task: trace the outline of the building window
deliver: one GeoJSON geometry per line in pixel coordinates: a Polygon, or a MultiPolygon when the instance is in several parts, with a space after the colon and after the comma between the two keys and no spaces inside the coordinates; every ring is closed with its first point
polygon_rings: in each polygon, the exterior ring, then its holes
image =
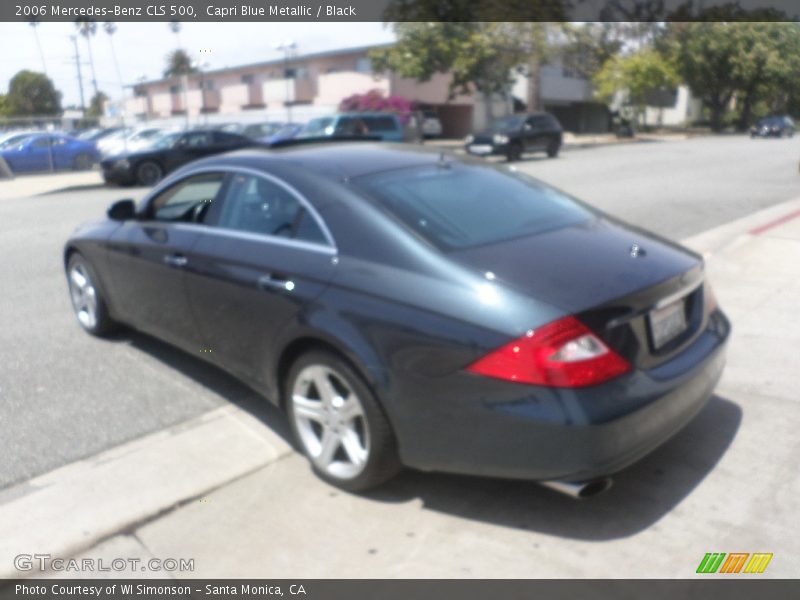
{"type": "Polygon", "coordinates": [[[171,94],[177,94],[181,92],[181,86],[179,85],[171,85],[169,89],[171,94]]]}
{"type": "Polygon", "coordinates": [[[246,74],[241,76],[241,82],[244,84],[250,85],[254,83],[255,81],[255,76],[252,74],[246,74]]]}
{"type": "Polygon", "coordinates": [[[202,88],[208,91],[213,91],[215,88],[215,81],[210,79],[204,80],[202,88]]]}

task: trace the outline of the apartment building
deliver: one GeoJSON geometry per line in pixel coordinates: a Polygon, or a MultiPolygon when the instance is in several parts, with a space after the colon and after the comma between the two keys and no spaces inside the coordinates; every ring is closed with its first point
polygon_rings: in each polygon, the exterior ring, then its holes
{"type": "MultiPolygon", "coordinates": [[[[393,73],[381,74],[373,72],[368,52],[378,46],[364,46],[303,55],[208,71],[177,78],[140,82],[133,86],[133,96],[125,102],[125,112],[140,121],[184,117],[196,122],[200,118],[215,120],[286,119],[288,105],[296,116],[310,116],[334,112],[342,99],[352,94],[378,89],[389,95],[399,95],[435,109],[442,123],[444,136],[459,137],[484,126],[489,113],[482,97],[475,94],[464,94],[448,99],[451,77],[446,74],[437,74],[425,83],[401,77],[393,73]]],[[[593,101],[589,82],[568,73],[558,61],[542,67],[540,86],[542,100],[546,108],[555,113],[567,129],[578,132],[608,130],[608,113],[604,106],[593,101]]],[[[506,115],[514,109],[513,98],[492,99],[491,115],[506,115]]],[[[513,91],[514,96],[525,99],[526,80],[521,77],[513,91]]]]}

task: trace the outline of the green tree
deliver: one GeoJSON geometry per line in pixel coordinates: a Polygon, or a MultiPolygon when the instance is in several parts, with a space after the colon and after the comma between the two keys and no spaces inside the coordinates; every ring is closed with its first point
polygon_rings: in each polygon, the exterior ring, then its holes
{"type": "Polygon", "coordinates": [[[104,105],[110,99],[104,92],[100,91],[92,97],[89,107],[87,108],[85,116],[88,118],[100,118],[104,113],[104,105]]]}
{"type": "Polygon", "coordinates": [[[626,41],[627,33],[621,28],[622,24],[614,22],[592,22],[590,23],[565,23],[563,29],[564,37],[566,42],[562,47],[562,58],[565,68],[577,75],[591,80],[608,60],[620,53],[626,41]]]}
{"type": "Polygon", "coordinates": [[[176,77],[188,74],[194,73],[198,70],[192,65],[191,59],[185,51],[181,49],[177,49],[167,54],[166,59],[167,65],[163,73],[165,78],[176,77]]]}
{"type": "Polygon", "coordinates": [[[61,110],[61,93],[56,90],[51,80],[41,73],[24,70],[19,72],[10,80],[8,93],[6,99],[8,106],[8,111],[11,116],[50,116],[60,114],[61,110]]]}
{"type": "Polygon", "coordinates": [[[6,95],[0,93],[0,117],[10,116],[10,106],[6,95]]]}
{"type": "Polygon", "coordinates": [[[681,74],[695,95],[700,96],[709,110],[712,129],[719,131],[734,98],[738,114],[737,126],[744,130],[757,115],[753,110],[783,112],[793,105],[793,98],[800,98],[800,24],[791,22],[783,23],[757,22],[720,22],[716,23],[671,23],[668,27],[667,45],[681,74]]]}
{"type": "Polygon", "coordinates": [[[605,62],[603,66],[593,77],[596,97],[609,103],[619,91],[625,94],[629,103],[635,107],[639,115],[644,115],[650,92],[676,87],[681,80],[676,69],[662,54],[651,48],[645,48],[627,56],[615,56],[605,62]]]}
{"type": "Polygon", "coordinates": [[[740,79],[737,74],[738,46],[732,29],[739,24],[723,22],[707,23],[670,23],[669,28],[669,48],[679,72],[695,96],[700,97],[710,112],[710,122],[712,130],[719,132],[722,128],[724,115],[740,84],[740,79]]]}
{"type": "Polygon", "coordinates": [[[797,95],[800,84],[797,79],[800,72],[800,26],[796,23],[738,23],[733,31],[739,51],[737,57],[734,74],[737,80],[738,88],[736,96],[739,115],[737,126],[741,130],[746,130],[753,120],[753,108],[760,104],[766,108],[765,112],[786,112],[789,98],[797,95]]]}
{"type": "Polygon", "coordinates": [[[427,81],[436,73],[447,73],[451,74],[450,96],[477,91],[487,99],[487,112],[491,113],[489,99],[492,94],[507,93],[512,83],[512,70],[525,63],[524,45],[515,40],[511,28],[505,23],[456,22],[401,22],[394,25],[398,41],[390,48],[375,50],[370,53],[374,68],[379,72],[389,70],[393,71],[404,77],[427,81]]]}
{"type": "Polygon", "coordinates": [[[532,2],[528,0],[506,0],[494,2],[477,2],[473,0],[391,0],[383,15],[384,21],[393,23],[399,42],[394,48],[373,53],[373,64],[380,70],[392,70],[405,77],[426,81],[435,73],[448,73],[452,75],[451,95],[476,91],[485,96],[487,113],[491,116],[490,95],[498,93],[507,93],[513,81],[513,71],[526,76],[529,82],[527,102],[530,110],[540,108],[539,77],[540,64],[548,58],[551,48],[552,22],[566,22],[567,11],[573,4],[572,0],[549,0],[545,2],[532,2]]]}

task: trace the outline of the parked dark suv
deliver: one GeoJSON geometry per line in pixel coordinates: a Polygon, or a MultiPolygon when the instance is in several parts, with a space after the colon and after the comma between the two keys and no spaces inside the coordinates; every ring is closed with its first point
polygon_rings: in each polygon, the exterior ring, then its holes
{"type": "Polygon", "coordinates": [[[516,114],[497,119],[485,130],[466,137],[465,148],[468,153],[479,155],[503,155],[510,161],[519,160],[525,152],[535,152],[542,151],[551,157],[557,156],[562,143],[562,127],[555,117],[547,113],[534,113],[530,114],[516,114]]]}
{"type": "Polygon", "coordinates": [[[793,137],[795,130],[794,121],[789,116],[771,116],[760,119],[757,124],[752,126],[750,131],[751,137],[793,137]]]}

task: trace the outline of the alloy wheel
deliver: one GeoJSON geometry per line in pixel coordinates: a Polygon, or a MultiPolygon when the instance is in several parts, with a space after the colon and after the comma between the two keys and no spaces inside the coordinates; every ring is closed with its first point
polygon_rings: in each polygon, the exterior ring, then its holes
{"type": "Polygon", "coordinates": [[[291,397],[294,425],[306,453],[317,468],[331,477],[347,480],[357,477],[365,468],[370,454],[370,437],[363,406],[358,396],[343,376],[333,369],[324,365],[310,365],[302,370],[295,379],[291,397]]]}
{"type": "Polygon", "coordinates": [[[76,316],[81,324],[88,329],[93,329],[97,324],[97,292],[88,274],[87,267],[78,261],[71,268],[69,274],[69,284],[71,300],[76,316]]]}

